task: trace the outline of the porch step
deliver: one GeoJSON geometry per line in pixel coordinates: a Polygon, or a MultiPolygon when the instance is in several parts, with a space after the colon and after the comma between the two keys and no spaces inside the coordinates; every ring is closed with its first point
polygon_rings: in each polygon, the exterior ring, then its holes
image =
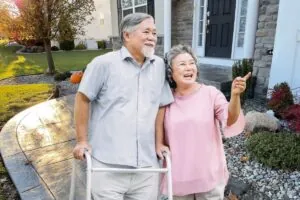
{"type": "Polygon", "coordinates": [[[232,72],[231,67],[222,66],[218,65],[214,65],[202,64],[200,62],[200,66],[199,70],[200,76],[198,80],[198,82],[203,83],[207,85],[211,85],[222,91],[227,98],[230,96],[231,85],[232,79],[232,72]]]}

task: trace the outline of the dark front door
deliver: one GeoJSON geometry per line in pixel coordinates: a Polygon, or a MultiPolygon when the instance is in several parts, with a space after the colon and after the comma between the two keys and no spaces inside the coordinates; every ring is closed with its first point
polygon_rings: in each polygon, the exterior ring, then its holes
{"type": "Polygon", "coordinates": [[[233,33],[234,21],[236,0],[208,0],[207,15],[206,43],[205,50],[205,56],[209,57],[230,58],[231,56],[232,43],[233,33]]]}

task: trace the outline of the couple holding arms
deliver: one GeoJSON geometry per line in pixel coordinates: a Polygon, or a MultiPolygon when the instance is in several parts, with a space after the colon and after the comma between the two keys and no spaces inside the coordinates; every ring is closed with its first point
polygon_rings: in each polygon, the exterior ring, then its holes
{"type": "MultiPolygon", "coordinates": [[[[240,104],[240,94],[246,89],[246,81],[251,74],[236,78],[232,83],[230,103],[223,94],[214,87],[196,83],[199,72],[197,58],[189,46],[181,45],[173,46],[166,56],[165,61],[154,54],[157,37],[154,19],[149,15],[142,13],[135,13],[126,16],[122,21],[120,27],[120,34],[123,45],[120,50],[96,57],[88,64],[76,95],[74,112],[77,143],[73,151],[74,157],[83,161],[85,148],[92,154],[92,167],[117,168],[159,168],[157,157],[162,158],[162,152],[169,151],[171,156],[174,200],[223,200],[224,191],[228,178],[228,174],[220,129],[226,137],[234,136],[242,132],[244,127],[244,118],[240,104]]],[[[141,174],[137,173],[125,173],[102,172],[93,174],[92,184],[92,200],[157,200],[159,191],[166,193],[166,181],[164,177],[159,190],[159,175],[150,173],[141,174]]]]}

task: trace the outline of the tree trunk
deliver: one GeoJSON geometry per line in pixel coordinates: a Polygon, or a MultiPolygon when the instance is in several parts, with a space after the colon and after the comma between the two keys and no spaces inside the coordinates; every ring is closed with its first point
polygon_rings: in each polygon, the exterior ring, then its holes
{"type": "Polygon", "coordinates": [[[51,51],[51,43],[49,39],[44,39],[44,45],[46,53],[48,66],[47,73],[51,74],[52,76],[55,72],[55,67],[51,51]]]}

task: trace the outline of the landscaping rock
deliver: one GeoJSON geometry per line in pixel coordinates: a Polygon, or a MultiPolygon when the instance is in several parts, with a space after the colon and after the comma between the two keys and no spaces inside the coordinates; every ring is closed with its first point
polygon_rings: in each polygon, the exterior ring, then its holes
{"type": "Polygon", "coordinates": [[[246,114],[245,119],[246,122],[245,129],[246,132],[253,132],[254,129],[259,128],[267,129],[269,131],[273,131],[273,132],[279,129],[280,128],[280,124],[279,120],[275,117],[267,113],[263,113],[255,111],[251,111],[246,114]]]}
{"type": "Polygon", "coordinates": [[[271,200],[271,198],[266,195],[262,192],[259,192],[254,189],[254,188],[250,188],[252,189],[249,189],[247,193],[239,198],[239,200],[271,200]]]}
{"type": "Polygon", "coordinates": [[[226,187],[226,192],[227,190],[229,194],[230,192],[236,195],[240,196],[244,194],[249,190],[250,186],[250,185],[245,183],[238,179],[234,177],[230,177],[230,178],[226,187]]]}

